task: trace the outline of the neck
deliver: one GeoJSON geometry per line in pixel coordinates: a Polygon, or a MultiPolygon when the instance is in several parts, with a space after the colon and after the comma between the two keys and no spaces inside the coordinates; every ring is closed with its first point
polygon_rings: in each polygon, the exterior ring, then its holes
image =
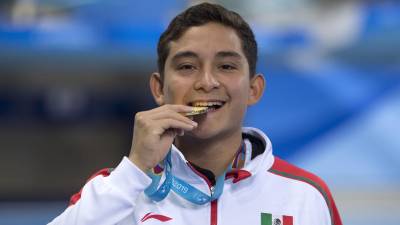
{"type": "Polygon", "coordinates": [[[200,139],[193,137],[189,136],[185,137],[185,136],[177,138],[175,141],[175,145],[179,148],[187,160],[202,168],[207,169],[213,172],[215,176],[221,175],[232,161],[238,149],[240,148],[242,140],[241,129],[236,132],[222,137],[218,137],[207,139],[200,139]]]}

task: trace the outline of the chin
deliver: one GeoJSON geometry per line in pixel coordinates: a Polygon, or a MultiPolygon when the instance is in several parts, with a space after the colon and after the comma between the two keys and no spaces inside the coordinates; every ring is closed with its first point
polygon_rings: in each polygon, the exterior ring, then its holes
{"type": "Polygon", "coordinates": [[[192,131],[185,134],[185,136],[187,135],[191,138],[205,140],[209,139],[222,138],[222,137],[230,134],[235,132],[234,129],[230,128],[226,128],[224,129],[220,127],[205,127],[199,126],[199,127],[192,131]]]}
{"type": "Polygon", "coordinates": [[[209,139],[215,137],[213,136],[218,136],[219,132],[215,130],[205,129],[196,129],[196,130],[189,132],[186,134],[185,135],[192,137],[190,138],[201,139],[209,139]]]}

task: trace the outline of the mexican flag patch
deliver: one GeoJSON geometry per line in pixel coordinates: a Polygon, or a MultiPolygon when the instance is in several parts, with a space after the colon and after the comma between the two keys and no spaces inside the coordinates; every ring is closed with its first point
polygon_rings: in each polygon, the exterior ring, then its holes
{"type": "Polygon", "coordinates": [[[261,225],[293,225],[293,218],[292,216],[280,215],[275,215],[268,213],[261,213],[261,225]]]}

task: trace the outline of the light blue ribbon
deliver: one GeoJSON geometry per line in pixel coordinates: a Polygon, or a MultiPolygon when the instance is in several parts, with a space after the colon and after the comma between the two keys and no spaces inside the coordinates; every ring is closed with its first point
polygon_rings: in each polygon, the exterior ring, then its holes
{"type": "Polygon", "coordinates": [[[211,195],[206,194],[179,178],[172,175],[171,170],[172,168],[171,149],[164,160],[164,164],[165,180],[158,189],[158,187],[161,179],[161,175],[153,174],[155,173],[149,172],[148,174],[152,180],[152,182],[149,187],[146,188],[144,192],[149,198],[157,202],[163,200],[167,196],[171,189],[176,193],[185,199],[191,202],[196,204],[201,205],[205,204],[219,198],[222,194],[224,185],[225,177],[226,173],[232,169],[231,163],[228,168],[223,174],[219,176],[214,187],[213,191],[211,191],[211,195]]]}

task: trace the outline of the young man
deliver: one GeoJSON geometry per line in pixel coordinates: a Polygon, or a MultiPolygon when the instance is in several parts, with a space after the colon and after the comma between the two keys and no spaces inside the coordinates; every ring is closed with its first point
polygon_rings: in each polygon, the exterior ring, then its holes
{"type": "Polygon", "coordinates": [[[319,178],[272,155],[271,143],[265,134],[254,128],[241,128],[247,107],[254,104],[261,98],[265,85],[263,75],[255,73],[257,57],[257,45],[252,31],[246,22],[237,14],[217,5],[205,3],[189,8],[174,19],[160,38],[158,46],[158,73],[152,73],[150,80],[150,87],[158,108],[136,113],[131,153],[112,171],[102,170],[87,183],[80,192],[71,198],[71,205],[59,216],[49,224],[78,224],[82,225],[121,224],[174,224],[211,225],[253,224],[270,225],[274,224],[293,225],[341,225],[341,221],[333,199],[326,185],[319,178]]]}

